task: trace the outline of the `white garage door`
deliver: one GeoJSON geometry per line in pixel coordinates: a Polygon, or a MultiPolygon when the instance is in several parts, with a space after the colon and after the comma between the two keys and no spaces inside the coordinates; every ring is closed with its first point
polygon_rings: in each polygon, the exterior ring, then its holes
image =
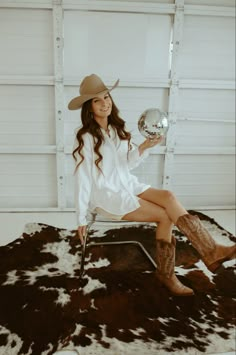
{"type": "Polygon", "coordinates": [[[75,128],[80,125],[80,111],[67,111],[67,102],[78,93],[81,80],[84,76],[93,73],[100,75],[109,86],[119,77],[121,83],[112,95],[137,144],[143,140],[136,126],[138,118],[146,108],[156,107],[169,112],[170,127],[166,141],[160,146],[153,149],[149,158],[135,172],[140,180],[159,188],[167,188],[174,191],[187,208],[233,208],[235,203],[234,187],[235,183],[235,94],[234,90],[235,32],[235,9],[233,0],[213,0],[139,1],[79,1],[74,0],[56,1],[0,1],[0,167],[0,209],[5,211],[30,210],[74,210],[73,160],[71,156],[75,128]]]}

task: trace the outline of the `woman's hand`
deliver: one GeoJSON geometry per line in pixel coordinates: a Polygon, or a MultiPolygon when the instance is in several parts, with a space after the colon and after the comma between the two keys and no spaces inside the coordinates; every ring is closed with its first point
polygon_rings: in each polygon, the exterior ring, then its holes
{"type": "Polygon", "coordinates": [[[158,136],[155,136],[151,138],[147,138],[143,143],[138,146],[140,147],[138,147],[140,155],[145,151],[143,150],[149,149],[147,148],[151,148],[157,145],[158,144],[159,144],[163,141],[164,137],[162,136],[156,135],[158,136]]]}
{"type": "Polygon", "coordinates": [[[87,231],[87,225],[82,225],[84,226],[79,226],[78,229],[78,235],[82,245],[84,244],[85,238],[87,231]]]}

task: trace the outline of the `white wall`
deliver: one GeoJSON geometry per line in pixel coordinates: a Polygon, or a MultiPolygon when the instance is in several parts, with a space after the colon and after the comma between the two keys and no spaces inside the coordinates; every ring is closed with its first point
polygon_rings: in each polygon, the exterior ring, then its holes
{"type": "Polygon", "coordinates": [[[138,117],[147,107],[158,107],[169,112],[170,126],[166,142],[161,146],[152,150],[152,154],[142,166],[134,171],[141,180],[150,183],[155,187],[172,189],[187,208],[235,208],[235,150],[235,94],[234,90],[235,64],[235,7],[233,0],[200,0],[127,1],[106,0],[90,1],[75,0],[55,1],[0,1],[0,211],[74,211],[73,161],[71,157],[74,129],[80,125],[80,111],[72,112],[67,110],[67,102],[78,93],[80,81],[86,75],[97,72],[109,86],[120,77],[120,86],[111,93],[138,144],[142,139],[137,128],[138,117]]]}

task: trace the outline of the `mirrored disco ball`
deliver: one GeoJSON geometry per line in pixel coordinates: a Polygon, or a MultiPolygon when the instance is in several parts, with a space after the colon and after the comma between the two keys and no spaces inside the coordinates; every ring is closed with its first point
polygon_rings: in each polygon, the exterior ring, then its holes
{"type": "Polygon", "coordinates": [[[162,111],[157,108],[149,108],[143,112],[138,121],[138,128],[141,134],[146,138],[153,138],[157,135],[158,136],[165,136],[168,130],[169,125],[168,122],[168,114],[162,111]]]}

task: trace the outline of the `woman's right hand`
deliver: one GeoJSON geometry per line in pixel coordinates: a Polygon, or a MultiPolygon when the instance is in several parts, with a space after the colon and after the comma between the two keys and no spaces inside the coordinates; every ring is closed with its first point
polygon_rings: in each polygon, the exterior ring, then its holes
{"type": "Polygon", "coordinates": [[[78,235],[82,245],[84,244],[85,238],[87,231],[87,225],[81,225],[83,226],[79,226],[78,229],[78,235]]]}
{"type": "Polygon", "coordinates": [[[146,140],[142,143],[140,144],[138,148],[140,154],[141,156],[144,151],[145,150],[149,148],[152,148],[158,144],[159,144],[163,141],[164,137],[162,136],[157,135],[152,138],[146,138],[146,140]]]}

